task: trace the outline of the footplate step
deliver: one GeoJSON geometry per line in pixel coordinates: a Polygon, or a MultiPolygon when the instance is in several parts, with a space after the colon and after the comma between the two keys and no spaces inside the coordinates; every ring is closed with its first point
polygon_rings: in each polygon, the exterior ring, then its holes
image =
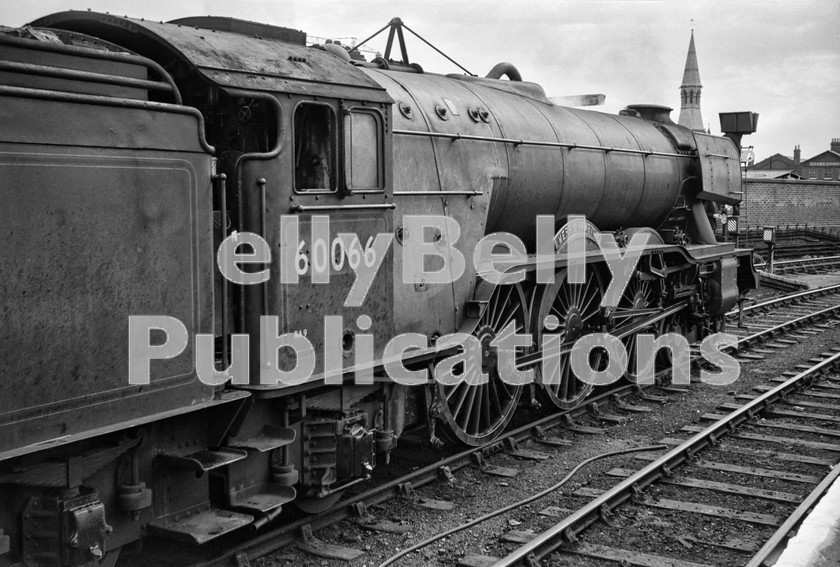
{"type": "Polygon", "coordinates": [[[200,545],[252,523],[255,518],[250,515],[208,507],[196,511],[179,514],[172,517],[151,522],[148,525],[151,530],[163,536],[182,541],[193,542],[200,545]]]}
{"type": "Polygon", "coordinates": [[[295,441],[296,433],[295,429],[266,425],[261,433],[252,437],[246,438],[232,436],[228,437],[227,445],[232,447],[256,450],[260,452],[267,452],[290,444],[295,441]]]}
{"type": "Polygon", "coordinates": [[[243,449],[226,448],[215,450],[204,450],[184,456],[167,454],[162,454],[158,457],[169,466],[176,468],[181,468],[194,470],[201,473],[225,466],[234,462],[247,458],[247,451],[243,449]]]}
{"type": "Polygon", "coordinates": [[[231,506],[235,508],[242,508],[249,512],[255,512],[266,513],[294,500],[296,496],[296,492],[295,488],[273,484],[266,484],[262,485],[258,485],[236,492],[231,492],[229,496],[231,506]]]}

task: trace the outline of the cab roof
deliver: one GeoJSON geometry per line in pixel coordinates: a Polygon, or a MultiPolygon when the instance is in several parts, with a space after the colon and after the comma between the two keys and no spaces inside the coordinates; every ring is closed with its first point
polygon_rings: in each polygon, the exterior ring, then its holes
{"type": "Polygon", "coordinates": [[[207,29],[175,22],[164,23],[88,11],[64,11],[35,20],[31,25],[70,30],[88,34],[120,45],[156,61],[167,68],[174,63],[188,64],[209,81],[217,86],[241,89],[360,100],[383,103],[393,102],[384,89],[359,69],[327,51],[262,36],[252,36],[219,29],[207,29]]]}

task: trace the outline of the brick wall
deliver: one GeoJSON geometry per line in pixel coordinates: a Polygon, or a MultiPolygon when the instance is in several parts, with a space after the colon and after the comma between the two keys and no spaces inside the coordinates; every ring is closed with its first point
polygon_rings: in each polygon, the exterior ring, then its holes
{"type": "Polygon", "coordinates": [[[743,224],[749,226],[806,224],[813,226],[840,225],[840,181],[790,180],[746,180],[740,211],[743,224]]]}

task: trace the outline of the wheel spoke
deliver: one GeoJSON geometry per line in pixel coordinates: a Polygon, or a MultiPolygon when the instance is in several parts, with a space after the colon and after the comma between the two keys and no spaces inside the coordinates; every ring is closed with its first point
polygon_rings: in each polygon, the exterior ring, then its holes
{"type": "Polygon", "coordinates": [[[462,392],[454,406],[453,414],[457,416],[460,414],[462,408],[468,394],[471,388],[465,383],[463,382],[454,388],[456,390],[460,389],[462,392]]]}
{"type": "Polygon", "coordinates": [[[598,314],[598,304],[599,304],[597,291],[586,301],[584,306],[581,311],[584,318],[587,319],[594,315],[598,314]]]}
{"type": "Polygon", "coordinates": [[[499,382],[493,380],[489,380],[488,385],[489,397],[494,415],[500,415],[503,413],[501,404],[499,400],[499,382]]]}
{"type": "MultiPolygon", "coordinates": [[[[574,300],[573,305],[580,308],[581,302],[581,298],[584,291],[584,287],[585,283],[577,283],[572,285],[573,295],[574,300]]],[[[584,275],[584,282],[586,281],[588,275],[584,275]]]]}
{"type": "MultiPolygon", "coordinates": [[[[513,321],[516,316],[516,311],[512,309],[510,311],[500,323],[500,324],[493,329],[500,333],[511,321],[513,321]]],[[[516,330],[519,330],[519,325],[515,326],[516,330]]]]}
{"type": "Polygon", "coordinates": [[[507,288],[507,292],[505,295],[505,301],[497,301],[497,310],[498,312],[490,324],[490,326],[495,330],[501,329],[498,324],[504,315],[506,309],[511,307],[511,310],[515,311],[515,306],[511,306],[508,302],[510,298],[511,291],[511,286],[504,286],[507,288]]]}
{"type": "Polygon", "coordinates": [[[456,418],[463,416],[462,419],[458,419],[458,424],[465,430],[467,430],[471,415],[473,411],[477,388],[473,386],[468,388],[468,394],[465,410],[456,414],[456,418]]]}
{"type": "Polygon", "coordinates": [[[471,414],[470,419],[468,422],[467,431],[473,435],[477,435],[480,431],[480,422],[482,411],[482,399],[481,392],[482,386],[477,386],[473,388],[475,393],[473,400],[473,406],[471,409],[471,414]]]}
{"type": "Polygon", "coordinates": [[[483,422],[483,426],[488,429],[493,425],[491,421],[494,416],[491,413],[489,391],[489,384],[481,384],[481,398],[483,422]]]}
{"type": "MultiPolygon", "coordinates": [[[[656,306],[661,288],[661,284],[655,281],[645,280],[645,281],[633,278],[628,286],[627,291],[619,306],[619,310],[630,310],[649,309],[656,306]]],[[[636,381],[642,374],[637,367],[638,362],[637,349],[638,340],[636,332],[621,339],[627,351],[627,368],[626,375],[631,381],[636,381]]],[[[640,320],[641,316],[635,316],[631,314],[624,317],[626,323],[630,323],[635,320],[640,320]]],[[[651,332],[647,328],[641,332],[651,332]]]]}
{"type": "MultiPolygon", "coordinates": [[[[560,274],[552,284],[543,289],[539,312],[534,316],[543,318],[549,314],[555,315],[560,323],[560,328],[550,332],[563,335],[562,350],[568,351],[580,337],[597,329],[592,326],[600,312],[600,302],[605,290],[598,270],[588,265],[586,269],[586,281],[582,284],[571,284],[568,280],[568,274],[560,274]]],[[[541,396],[547,399],[550,404],[560,409],[567,409],[579,405],[592,390],[592,386],[578,378],[571,369],[570,353],[561,357],[559,361],[553,361],[549,364],[544,363],[537,368],[542,385],[541,396]],[[544,376],[540,373],[553,370],[556,374],[552,376],[544,376]]],[[[541,345],[542,333],[547,332],[542,325],[544,319],[537,319],[537,344],[541,345]]],[[[594,364],[600,364],[599,358],[594,358],[594,364]]]]}
{"type": "Polygon", "coordinates": [[[569,393],[571,378],[572,376],[570,358],[567,356],[563,362],[562,367],[561,381],[562,399],[567,400],[570,398],[569,393]]]}
{"type": "Polygon", "coordinates": [[[445,427],[443,432],[454,439],[469,445],[478,445],[494,438],[501,432],[513,416],[523,387],[504,384],[499,374],[497,361],[486,358],[499,356],[497,350],[490,346],[503,330],[513,322],[512,331],[520,332],[525,328],[526,314],[525,299],[521,286],[515,285],[498,286],[488,301],[487,305],[473,333],[482,344],[482,361],[471,360],[468,367],[464,369],[464,376],[472,379],[482,371],[487,372],[487,382],[471,385],[464,382],[453,386],[443,386],[438,383],[441,413],[439,419],[445,427]]]}
{"type": "Polygon", "coordinates": [[[586,311],[586,310],[591,300],[590,294],[591,296],[592,283],[591,279],[587,279],[583,292],[581,295],[581,301],[579,302],[579,306],[582,312],[586,311]]]}

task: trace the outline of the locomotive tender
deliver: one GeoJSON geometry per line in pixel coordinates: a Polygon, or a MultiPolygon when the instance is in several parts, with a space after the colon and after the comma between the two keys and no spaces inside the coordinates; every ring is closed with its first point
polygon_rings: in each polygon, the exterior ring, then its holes
{"type": "Polygon", "coordinates": [[[617,116],[553,105],[538,85],[522,81],[512,65],[499,65],[487,77],[436,75],[390,61],[352,61],[337,51],[307,47],[303,32],[227,18],[188,18],[167,24],[72,10],[47,16],[22,29],[0,28],[0,174],[4,322],[0,334],[0,565],[113,565],[121,548],[151,534],[201,544],[246,526],[262,527],[293,503],[306,512],[325,509],[383,462],[406,430],[426,425],[433,444],[444,438],[475,446],[502,432],[520,403],[565,409],[582,403],[593,387],[571,373],[567,350],[581,335],[607,330],[628,346],[628,380],[638,371],[634,353],[637,334],[679,332],[693,342],[722,329],[724,313],[757,283],[750,252],[716,240],[705,210],[709,203],[737,203],[740,186],[739,151],[731,141],[675,126],[664,107],[633,105],[617,116]],[[463,276],[435,280],[434,274],[451,269],[454,251],[471,260],[481,238],[496,231],[514,234],[528,251],[523,282],[494,286],[468,267],[463,276]],[[490,376],[486,384],[436,382],[409,388],[384,378],[387,363],[439,373],[442,361],[459,353],[457,345],[437,340],[457,332],[476,337],[482,360],[461,359],[459,373],[472,363],[490,376]],[[572,215],[587,216],[585,284],[569,282],[567,244],[559,234],[549,255],[550,281],[536,279],[538,215],[553,216],[553,233],[572,215]],[[617,307],[600,307],[612,274],[591,234],[597,227],[623,246],[635,234],[647,234],[647,244],[617,307]],[[283,333],[306,340],[316,352],[311,381],[293,386],[261,383],[259,347],[273,344],[277,370],[289,371],[299,363],[293,349],[270,343],[283,333]],[[535,384],[515,386],[500,380],[494,340],[510,324],[535,340],[518,352],[517,366],[535,369],[535,384]],[[129,317],[170,317],[184,328],[150,325],[137,332],[160,354],[149,361],[147,385],[129,382],[129,317]],[[231,361],[249,361],[246,384],[208,385],[196,378],[196,335],[205,335],[216,356],[202,370],[223,374],[231,361]],[[261,282],[233,285],[214,262],[219,245],[229,239],[255,259],[237,266],[261,282]],[[379,265],[362,302],[348,303],[357,275],[350,256],[375,252],[379,265]],[[420,265],[405,266],[399,248],[419,243],[437,248],[420,265]],[[540,365],[542,337],[551,331],[559,337],[563,355],[540,365]],[[423,339],[414,349],[386,353],[388,339],[404,332],[423,339]],[[412,225],[414,214],[452,219],[452,223],[412,225]],[[253,242],[240,246],[248,234],[259,236],[273,258],[270,263],[253,242]],[[394,235],[389,247],[375,245],[381,234],[394,235]],[[353,373],[369,377],[369,383],[350,383],[353,373]],[[345,373],[344,386],[324,384],[345,373]],[[294,275],[282,266],[307,266],[294,275]]]}

